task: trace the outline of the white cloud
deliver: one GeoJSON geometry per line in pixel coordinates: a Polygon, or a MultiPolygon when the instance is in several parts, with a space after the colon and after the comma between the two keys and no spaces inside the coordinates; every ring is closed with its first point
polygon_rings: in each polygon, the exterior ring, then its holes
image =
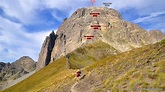
{"type": "Polygon", "coordinates": [[[9,0],[0,0],[1,4],[0,2],[0,8],[1,6],[6,14],[7,15],[11,17],[17,18],[18,19],[24,24],[29,24],[33,23],[32,21],[36,18],[35,15],[35,9],[39,7],[39,4],[36,4],[40,2],[36,2],[35,0],[23,0],[25,1],[19,0],[11,0],[13,1],[9,0]],[[12,5],[13,4],[15,5],[12,5]]]}
{"type": "MultiPolygon", "coordinates": [[[[69,13],[68,15],[77,9],[78,8],[83,7],[87,7],[91,6],[90,0],[53,0],[11,0],[0,0],[0,6],[4,8],[6,14],[11,16],[14,17],[18,18],[22,22],[25,24],[32,24],[38,21],[41,22],[38,20],[36,20],[38,17],[36,13],[40,10],[48,8],[53,8],[57,9],[62,10],[69,13]],[[15,5],[11,5],[12,2],[15,5]],[[36,21],[33,21],[34,20],[36,21]]],[[[114,8],[120,11],[124,11],[128,9],[132,8],[136,9],[138,14],[142,16],[143,15],[148,15],[154,12],[158,12],[164,10],[164,6],[165,4],[164,0],[155,1],[151,0],[96,0],[95,5],[98,6],[104,6],[103,3],[106,2],[112,2],[112,4],[110,7],[114,8]]],[[[54,16],[57,17],[57,15],[53,13],[54,16]]],[[[70,16],[66,16],[68,17],[70,16]]]]}
{"type": "Polygon", "coordinates": [[[1,20],[2,24],[0,24],[0,27],[4,29],[2,31],[1,29],[2,35],[0,37],[0,61],[10,62],[14,62],[9,60],[15,60],[22,56],[26,56],[25,55],[32,57],[35,60],[37,60],[40,49],[43,42],[47,34],[48,35],[49,35],[50,31],[45,31],[29,33],[27,32],[23,29],[21,24],[18,24],[10,21],[1,17],[0,18],[0,22],[1,20]]]}
{"type": "MultiPolygon", "coordinates": [[[[11,0],[13,1],[9,0],[0,0],[1,4],[0,2],[0,7],[4,9],[5,14],[9,16],[17,19],[21,21],[21,23],[25,24],[26,25],[39,23],[44,21],[38,17],[40,17],[40,15],[38,15],[38,11],[39,12],[45,9],[56,9],[66,12],[70,13],[69,12],[74,10],[78,8],[83,6],[85,7],[86,2],[90,2],[87,0],[61,0],[63,1],[55,0],[11,0]],[[15,5],[11,5],[12,2],[15,5]]],[[[53,11],[49,11],[52,12],[52,13],[53,16],[61,21],[63,21],[63,19],[60,19],[60,17],[56,15],[58,14],[53,11]]],[[[69,13],[68,16],[65,17],[69,17],[69,13]]]]}
{"type": "Polygon", "coordinates": [[[155,12],[157,13],[153,13],[148,16],[138,18],[133,21],[134,23],[138,23],[142,22],[151,21],[151,19],[152,19],[159,16],[163,14],[165,14],[165,12],[155,12]]]}
{"type": "MultiPolygon", "coordinates": [[[[90,3],[89,0],[65,0],[61,1],[49,0],[43,0],[43,2],[41,2],[45,4],[42,4],[45,8],[57,9],[66,13],[66,17],[70,17],[73,12],[79,8],[83,7],[87,7],[89,5],[86,5],[90,3]]],[[[59,16],[58,15],[60,14],[56,14],[59,12],[53,11],[52,12],[52,16],[56,19],[60,21],[63,21],[63,18],[59,16]]]]}
{"type": "Polygon", "coordinates": [[[55,12],[53,12],[51,13],[54,18],[59,21],[63,21],[64,20],[61,16],[57,16],[57,13],[55,12]]]}

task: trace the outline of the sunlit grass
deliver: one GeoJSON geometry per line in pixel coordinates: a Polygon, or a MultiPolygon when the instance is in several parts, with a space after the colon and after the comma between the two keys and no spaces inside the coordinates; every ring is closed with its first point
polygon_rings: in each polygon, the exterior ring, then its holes
{"type": "Polygon", "coordinates": [[[99,54],[94,54],[92,49],[94,48],[98,50],[101,50],[101,46],[105,48],[104,49],[108,48],[112,48],[107,45],[106,44],[102,45],[101,44],[89,45],[84,48],[80,48],[75,51],[71,53],[70,52],[71,56],[69,59],[71,69],[66,69],[66,65],[65,58],[63,57],[56,61],[52,63],[43,69],[39,71],[30,77],[14,86],[4,91],[5,92],[13,92],[13,90],[16,92],[26,92],[41,91],[53,92],[62,91],[67,87],[71,87],[76,81],[74,73],[77,71],[72,69],[77,69],[83,67],[83,71],[86,75],[90,76],[94,71],[98,73],[98,77],[104,77],[104,80],[102,82],[102,86],[92,90],[94,91],[92,92],[98,92],[103,91],[110,90],[113,92],[121,91],[120,92],[137,91],[134,89],[141,88],[160,88],[165,91],[165,46],[164,39],[163,41],[153,45],[148,45],[141,48],[136,49],[115,55],[110,55],[105,56],[103,55],[97,59],[91,56],[96,56],[99,54]],[[86,53],[85,57],[81,54],[86,53]],[[86,65],[91,64],[88,66],[86,65]]]}

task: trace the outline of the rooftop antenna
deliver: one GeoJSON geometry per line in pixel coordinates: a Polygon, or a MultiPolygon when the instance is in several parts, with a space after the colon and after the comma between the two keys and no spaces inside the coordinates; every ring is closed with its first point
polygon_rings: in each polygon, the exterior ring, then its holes
{"type": "Polygon", "coordinates": [[[92,1],[92,6],[94,6],[95,0],[90,0],[91,3],[92,1]]]}

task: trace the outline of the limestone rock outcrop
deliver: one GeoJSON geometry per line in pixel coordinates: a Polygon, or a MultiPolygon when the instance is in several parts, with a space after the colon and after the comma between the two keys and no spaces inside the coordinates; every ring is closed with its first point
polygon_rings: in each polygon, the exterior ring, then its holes
{"type": "Polygon", "coordinates": [[[39,55],[38,62],[36,68],[36,70],[38,70],[44,67],[49,64],[51,59],[51,55],[55,42],[55,41],[57,37],[57,36],[54,32],[53,30],[52,33],[48,36],[46,38],[42,46],[41,51],[39,55]]]}

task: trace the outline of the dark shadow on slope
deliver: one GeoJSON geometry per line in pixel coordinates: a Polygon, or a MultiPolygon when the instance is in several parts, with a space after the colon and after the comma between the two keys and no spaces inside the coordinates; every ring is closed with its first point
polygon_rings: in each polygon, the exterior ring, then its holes
{"type": "Polygon", "coordinates": [[[83,75],[80,79],[80,80],[85,78],[86,75],[83,75]]]}

